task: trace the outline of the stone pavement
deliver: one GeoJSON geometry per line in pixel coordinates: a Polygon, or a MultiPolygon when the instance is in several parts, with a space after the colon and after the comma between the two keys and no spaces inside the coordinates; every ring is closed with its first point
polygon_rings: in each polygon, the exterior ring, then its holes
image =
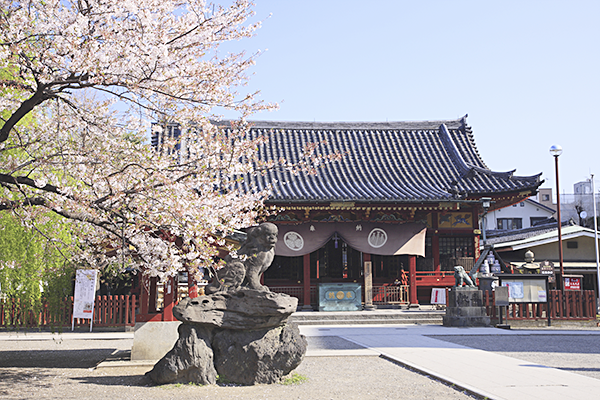
{"type": "MultiPolygon", "coordinates": [[[[568,355],[570,351],[584,353],[590,357],[599,358],[600,350],[600,330],[558,330],[554,329],[522,330],[508,330],[493,328],[451,328],[438,325],[304,325],[300,326],[301,332],[308,337],[309,343],[308,357],[331,356],[380,356],[461,388],[475,395],[492,399],[571,399],[594,398],[600,393],[600,380],[561,369],[549,367],[542,357],[538,363],[498,354],[504,350],[513,351],[512,346],[525,338],[538,338],[543,349],[564,342],[564,354],[568,355]],[[587,347],[583,350],[577,350],[578,341],[587,347]],[[475,348],[484,341],[486,351],[475,348]],[[461,344],[452,343],[453,336],[461,344]]],[[[77,333],[65,332],[60,335],[47,333],[10,333],[2,332],[0,340],[52,340],[131,339],[134,333],[120,332],[77,333]]]]}
{"type": "MultiPolygon", "coordinates": [[[[307,356],[352,354],[361,355],[376,354],[462,388],[474,394],[491,399],[513,399],[517,400],[536,399],[572,399],[595,398],[600,392],[600,380],[566,371],[490,352],[459,345],[435,338],[436,335],[468,335],[476,337],[495,335],[514,335],[515,340],[519,340],[519,335],[542,335],[546,341],[550,335],[553,341],[560,341],[562,337],[571,339],[580,335],[595,335],[600,342],[600,331],[596,330],[585,331],[537,330],[533,331],[507,330],[492,328],[454,328],[432,325],[383,325],[379,326],[300,326],[301,333],[309,337],[339,337],[358,346],[361,349],[329,350],[309,350],[307,356]]],[[[596,356],[600,352],[597,347],[596,356]]]]}

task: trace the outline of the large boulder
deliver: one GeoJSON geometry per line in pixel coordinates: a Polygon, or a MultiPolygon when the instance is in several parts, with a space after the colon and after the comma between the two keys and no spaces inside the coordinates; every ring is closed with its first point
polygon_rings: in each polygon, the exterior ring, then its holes
{"type": "Polygon", "coordinates": [[[179,337],[172,350],[169,351],[146,375],[150,377],[155,383],[160,384],[180,382],[182,383],[193,382],[200,384],[216,384],[217,372],[214,366],[213,353],[211,342],[213,335],[213,328],[197,324],[184,323],[178,327],[179,337]]]}
{"type": "Polygon", "coordinates": [[[298,299],[284,294],[244,288],[234,292],[222,292],[204,296],[183,299],[173,310],[174,317],[185,323],[193,323],[204,324],[219,328],[242,330],[251,330],[275,327],[285,325],[288,317],[296,310],[298,299]]]}
{"type": "Polygon", "coordinates": [[[213,346],[215,366],[219,376],[233,382],[246,385],[275,383],[280,381],[301,363],[307,348],[307,342],[305,337],[301,335],[296,324],[289,324],[282,327],[258,330],[219,330],[214,336],[212,346],[213,346]]]}

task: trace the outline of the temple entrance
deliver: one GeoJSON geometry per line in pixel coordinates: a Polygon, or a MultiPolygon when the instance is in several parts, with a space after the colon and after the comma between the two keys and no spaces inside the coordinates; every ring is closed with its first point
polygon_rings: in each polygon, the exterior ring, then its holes
{"type": "MultiPolygon", "coordinates": [[[[323,247],[315,251],[310,254],[310,275],[311,281],[323,282],[346,281],[362,281],[363,271],[361,260],[361,252],[352,248],[340,238],[334,235],[323,247]]],[[[303,256],[295,257],[276,256],[271,266],[264,274],[265,283],[268,285],[290,284],[301,283],[303,276],[303,256]]]]}
{"type": "Polygon", "coordinates": [[[335,234],[332,238],[326,245],[310,254],[310,274],[311,280],[316,280],[320,282],[345,281],[345,280],[356,281],[362,279],[363,273],[361,259],[361,252],[352,248],[335,234]]]}

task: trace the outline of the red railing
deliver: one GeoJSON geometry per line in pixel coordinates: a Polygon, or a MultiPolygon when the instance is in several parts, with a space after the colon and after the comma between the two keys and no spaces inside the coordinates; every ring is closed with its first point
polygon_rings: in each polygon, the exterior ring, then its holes
{"type": "Polygon", "coordinates": [[[388,304],[392,305],[409,304],[408,295],[409,286],[405,285],[373,285],[373,304],[378,305],[384,305],[388,304]]]}
{"type": "Polygon", "coordinates": [[[418,286],[446,287],[450,287],[454,285],[454,271],[416,271],[416,279],[418,286]]]}
{"type": "MultiPolygon", "coordinates": [[[[34,310],[26,306],[18,299],[6,299],[0,302],[0,326],[5,326],[13,328],[21,328],[71,326],[73,307],[73,297],[66,298],[56,309],[49,307],[47,301],[43,301],[40,309],[34,310]]],[[[97,296],[95,301],[93,325],[100,327],[135,326],[136,295],[116,295],[114,296],[97,296]]],[[[89,325],[90,320],[75,318],[75,326],[89,325]]]]}
{"type": "MultiPolygon", "coordinates": [[[[549,299],[550,307],[550,320],[592,320],[596,319],[596,300],[594,291],[565,291],[551,290],[549,299]]],[[[535,320],[548,318],[547,309],[547,303],[514,303],[507,306],[506,314],[502,315],[509,320],[535,320]]],[[[497,318],[497,308],[495,305],[494,296],[487,291],[484,291],[484,303],[488,315],[492,318],[497,318]]]]}

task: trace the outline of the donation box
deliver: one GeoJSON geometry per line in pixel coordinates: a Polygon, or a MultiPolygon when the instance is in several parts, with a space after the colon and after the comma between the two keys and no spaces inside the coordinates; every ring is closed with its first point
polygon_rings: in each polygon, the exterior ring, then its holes
{"type": "Polygon", "coordinates": [[[357,283],[321,283],[319,286],[319,311],[358,311],[362,310],[361,290],[361,285],[357,283]]]}

